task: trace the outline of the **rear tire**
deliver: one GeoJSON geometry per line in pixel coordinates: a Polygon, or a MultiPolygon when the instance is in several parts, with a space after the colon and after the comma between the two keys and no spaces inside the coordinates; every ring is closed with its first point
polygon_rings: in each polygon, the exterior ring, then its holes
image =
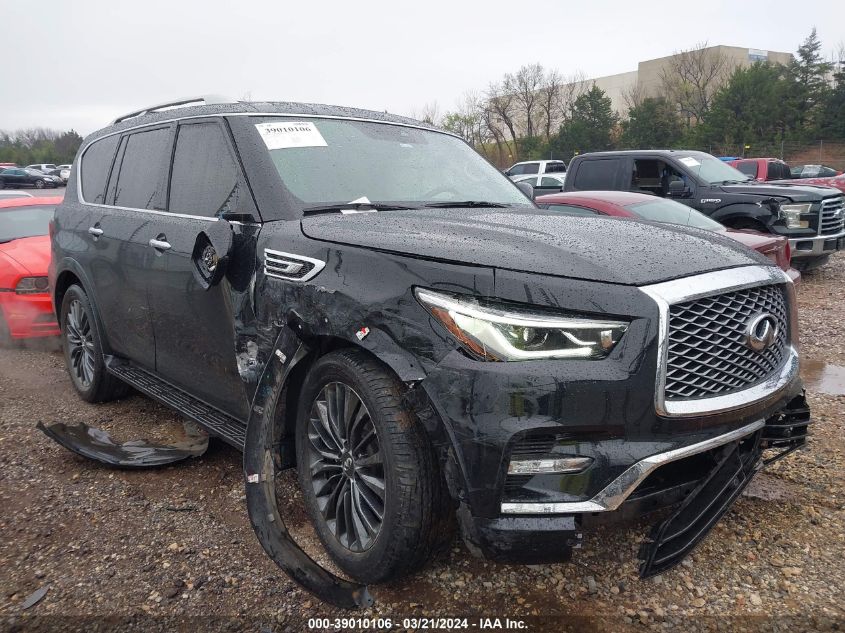
{"type": "Polygon", "coordinates": [[[73,386],[81,398],[88,402],[104,402],[125,397],[130,391],[130,387],[106,371],[102,345],[94,311],[85,291],[79,285],[70,285],[63,298],[60,315],[61,341],[67,367],[73,386]]]}
{"type": "Polygon", "coordinates": [[[337,565],[352,578],[364,583],[379,583],[405,575],[422,566],[436,550],[448,531],[442,527],[450,512],[443,510],[445,489],[435,456],[424,429],[402,400],[403,384],[389,371],[362,351],[349,349],[330,353],[319,359],[309,371],[300,395],[296,432],[297,468],[306,508],[321,541],[337,565]]]}

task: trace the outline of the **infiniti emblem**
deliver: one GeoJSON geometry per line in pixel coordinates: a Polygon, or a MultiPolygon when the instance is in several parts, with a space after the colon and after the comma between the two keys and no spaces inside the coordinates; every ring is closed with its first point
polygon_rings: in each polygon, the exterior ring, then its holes
{"type": "Polygon", "coordinates": [[[772,315],[767,313],[758,313],[750,318],[747,324],[744,334],[744,342],[747,347],[755,351],[762,352],[771,346],[774,342],[778,333],[778,323],[772,315]]]}

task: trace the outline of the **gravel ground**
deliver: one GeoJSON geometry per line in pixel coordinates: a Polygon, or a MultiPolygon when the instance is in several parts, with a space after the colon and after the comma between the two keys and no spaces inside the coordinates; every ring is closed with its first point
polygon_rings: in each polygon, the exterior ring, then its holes
{"type": "MultiPolygon", "coordinates": [[[[295,631],[308,628],[309,617],[350,617],[350,613],[329,608],[299,588],[266,557],[254,537],[246,515],[239,453],[217,442],[200,458],[175,467],[145,472],[111,470],[71,454],[34,429],[37,421],[83,422],[109,430],[118,439],[170,437],[182,427],[177,415],[139,395],[108,405],[87,405],[74,396],[60,353],[49,343],[26,349],[0,350],[0,630],[240,630],[295,631]],[[46,588],[44,598],[26,610],[23,606],[35,591],[46,588]]],[[[524,619],[525,630],[818,630],[845,626],[845,598],[840,591],[845,557],[845,498],[843,490],[845,396],[815,391],[837,389],[837,379],[821,381],[827,363],[845,365],[845,305],[839,296],[845,284],[845,256],[839,256],[821,271],[806,274],[799,294],[802,355],[817,362],[807,390],[816,423],[808,450],[785,458],[762,473],[694,554],[679,567],[649,581],[637,580],[636,552],[648,523],[602,529],[587,535],[585,545],[568,565],[504,566],[477,560],[456,538],[450,551],[408,580],[373,588],[377,606],[354,616],[387,617],[400,624],[404,617],[447,616],[469,617],[469,628],[479,628],[479,617],[524,619]]],[[[294,533],[316,559],[326,562],[300,507],[293,478],[288,477],[294,533]]]]}

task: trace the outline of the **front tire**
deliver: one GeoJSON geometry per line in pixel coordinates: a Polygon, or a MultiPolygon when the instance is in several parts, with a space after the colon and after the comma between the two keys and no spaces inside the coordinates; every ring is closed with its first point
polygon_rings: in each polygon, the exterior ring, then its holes
{"type": "Polygon", "coordinates": [[[299,401],[296,434],[297,462],[299,480],[308,513],[321,541],[337,565],[354,579],[366,583],[378,583],[402,576],[420,567],[436,549],[443,535],[443,489],[436,460],[424,429],[402,401],[403,386],[394,375],[372,358],[358,350],[339,350],[320,358],[309,371],[299,401]]]}
{"type": "Polygon", "coordinates": [[[102,345],[95,319],[95,314],[87,294],[79,285],[71,285],[64,295],[60,314],[61,340],[67,367],[73,386],[81,398],[88,402],[103,402],[121,398],[128,394],[130,387],[106,371],[102,345]]]}
{"type": "Polygon", "coordinates": [[[43,189],[45,186],[45,181],[40,179],[37,179],[34,184],[37,189],[43,189]]]}

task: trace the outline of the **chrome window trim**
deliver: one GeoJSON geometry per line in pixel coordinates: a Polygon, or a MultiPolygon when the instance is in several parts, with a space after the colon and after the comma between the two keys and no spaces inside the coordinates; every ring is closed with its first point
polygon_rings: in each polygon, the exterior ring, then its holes
{"type": "Polygon", "coordinates": [[[172,213],[167,211],[136,208],[85,202],[80,201],[83,205],[94,207],[146,213],[171,217],[198,220],[209,222],[216,222],[220,218],[212,216],[205,216],[177,213],[172,213]]]}
{"type": "Polygon", "coordinates": [[[324,261],[306,256],[279,251],[265,248],[264,250],[263,271],[266,276],[288,281],[305,282],[310,280],[322,271],[326,264],[324,261]],[[314,268],[301,277],[290,277],[267,269],[267,255],[289,260],[295,260],[290,263],[305,262],[312,264],[314,268]]]}
{"type": "MultiPolygon", "coordinates": [[[[160,126],[182,121],[197,119],[222,118],[236,116],[252,116],[261,117],[272,116],[294,118],[312,118],[338,120],[345,120],[383,124],[422,130],[454,137],[466,143],[465,139],[453,133],[444,130],[434,129],[422,126],[396,122],[383,121],[361,117],[348,117],[336,115],[320,115],[297,113],[247,112],[232,112],[185,116],[145,123],[120,129],[97,137],[84,145],[79,154],[80,158],[76,185],[78,201],[84,205],[126,209],[141,211],[150,211],[145,209],[133,209],[125,207],[116,207],[112,205],[102,205],[86,202],[83,195],[82,186],[82,163],[84,162],[85,154],[94,143],[109,137],[149,127],[160,126]]],[[[188,216],[176,214],[169,214],[179,217],[188,217],[195,218],[204,216],[188,216]]],[[[168,214],[165,210],[160,213],[168,214]]]]}
{"type": "Polygon", "coordinates": [[[798,353],[793,346],[789,346],[786,359],[780,370],[762,383],[724,395],[673,402],[665,400],[665,388],[668,351],[668,329],[670,305],[700,298],[763,285],[793,283],[788,275],[779,268],[766,266],[747,266],[698,275],[641,287],[640,290],[655,301],[659,310],[657,375],[655,382],[655,408],[658,415],[666,417],[684,417],[717,413],[741,408],[763,400],[778,392],[797,376],[799,369],[798,353]]]}
{"type": "Polygon", "coordinates": [[[645,478],[660,466],[721,446],[748,436],[765,426],[765,420],[761,419],[724,434],[686,446],[650,456],[636,462],[589,500],[574,502],[503,502],[500,507],[501,514],[564,514],[602,512],[615,510],[629,497],[645,478]]]}

